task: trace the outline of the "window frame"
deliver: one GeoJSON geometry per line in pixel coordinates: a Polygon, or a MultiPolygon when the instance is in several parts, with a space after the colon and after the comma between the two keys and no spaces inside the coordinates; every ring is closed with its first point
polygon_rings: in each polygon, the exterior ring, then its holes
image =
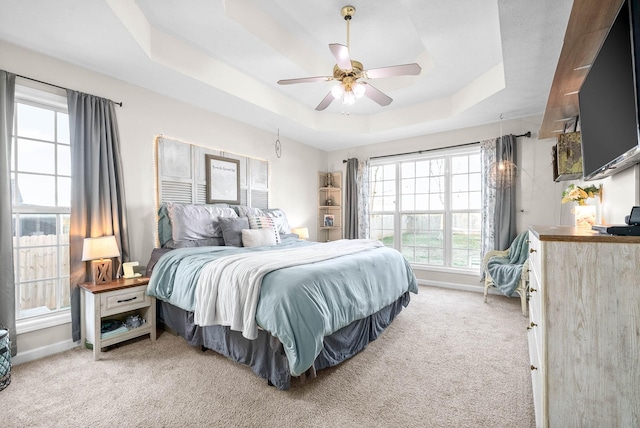
{"type": "MultiPolygon", "coordinates": [[[[56,248],[56,276],[31,280],[21,280],[20,275],[20,265],[22,261],[18,255],[21,248],[19,242],[14,246],[14,285],[16,292],[15,306],[16,310],[16,329],[18,334],[30,332],[71,322],[71,315],[70,306],[63,306],[63,286],[69,286],[70,277],[69,272],[61,272],[63,256],[63,251],[69,252],[69,241],[61,242],[61,232],[63,228],[63,216],[70,216],[71,207],[59,207],[58,177],[63,177],[71,180],[71,174],[58,174],[58,145],[71,145],[59,141],[59,125],[58,114],[68,115],[66,96],[66,91],[44,85],[21,80],[16,82],[16,90],[14,103],[15,109],[12,134],[12,163],[11,175],[16,177],[20,173],[18,169],[18,140],[24,140],[54,144],[55,161],[54,172],[39,175],[55,176],[56,195],[55,206],[16,205],[12,199],[11,213],[16,222],[13,236],[20,236],[20,216],[38,214],[54,216],[56,221],[56,234],[55,245],[43,245],[56,248]],[[18,136],[18,104],[26,105],[44,109],[54,112],[54,141],[43,140],[37,138],[18,136]],[[57,309],[51,309],[46,313],[21,316],[20,302],[21,296],[20,288],[22,284],[45,281],[56,280],[55,300],[57,309]]],[[[35,245],[28,248],[39,248],[35,245]]]]}
{"type": "MultiPolygon", "coordinates": [[[[452,209],[452,182],[451,159],[456,156],[467,155],[480,155],[480,144],[463,144],[463,147],[454,147],[430,150],[408,154],[370,160],[369,173],[370,181],[369,186],[370,210],[369,215],[370,231],[374,222],[372,217],[376,215],[393,215],[394,239],[393,248],[402,252],[402,216],[408,214],[443,214],[443,266],[409,261],[414,269],[470,275],[477,275],[483,261],[479,260],[480,265],[468,267],[458,267],[452,266],[453,250],[452,234],[453,222],[453,214],[457,213],[482,214],[482,200],[478,209],[452,209]],[[403,210],[402,203],[402,163],[408,161],[431,160],[438,158],[445,158],[444,167],[444,210],[403,210]],[[395,207],[393,211],[373,211],[374,204],[371,198],[374,190],[372,181],[373,173],[372,168],[383,165],[395,165],[395,207]]],[[[480,248],[477,255],[480,256],[480,248]]]]}

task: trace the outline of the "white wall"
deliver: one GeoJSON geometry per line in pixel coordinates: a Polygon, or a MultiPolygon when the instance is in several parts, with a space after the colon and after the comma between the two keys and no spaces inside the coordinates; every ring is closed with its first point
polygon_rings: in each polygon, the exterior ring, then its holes
{"type": "Polygon", "coordinates": [[[603,201],[602,199],[604,222],[611,224],[624,224],[625,216],[629,215],[632,207],[640,205],[640,198],[639,194],[640,190],[640,165],[635,166],[602,180],[603,188],[603,201]]]}
{"type": "MultiPolygon", "coordinates": [[[[519,135],[532,131],[531,138],[521,137],[517,139],[518,175],[517,208],[520,212],[517,223],[517,231],[523,231],[534,225],[573,225],[572,204],[560,204],[562,192],[571,182],[554,182],[551,149],[556,143],[555,139],[538,140],[537,136],[542,120],[542,115],[526,118],[510,120],[452,131],[330,152],[328,158],[329,171],[346,171],[342,160],[353,157],[360,159],[457,145],[499,137],[502,124],[502,133],[519,135]]],[[[611,223],[622,223],[633,205],[638,205],[638,166],[598,182],[603,184],[604,194],[602,209],[605,220],[611,223]]],[[[473,286],[480,286],[476,275],[458,275],[429,270],[415,270],[418,278],[428,282],[440,284],[463,284],[473,286]]],[[[573,183],[586,184],[579,181],[573,183]]]]}
{"type": "MultiPolygon", "coordinates": [[[[266,132],[138,87],[0,41],[0,69],[123,103],[123,107],[116,107],[121,140],[131,255],[131,259],[145,266],[154,245],[155,205],[152,149],[155,135],[161,134],[187,142],[235,153],[269,160],[271,171],[271,195],[270,206],[284,209],[292,226],[308,226],[311,239],[315,238],[317,231],[317,172],[326,169],[327,153],[299,142],[288,140],[281,132],[282,158],[276,158],[274,147],[277,131],[266,132]]],[[[72,329],[68,326],[48,329],[47,334],[40,332],[26,333],[18,337],[18,354],[44,346],[70,340],[72,329]]]]}

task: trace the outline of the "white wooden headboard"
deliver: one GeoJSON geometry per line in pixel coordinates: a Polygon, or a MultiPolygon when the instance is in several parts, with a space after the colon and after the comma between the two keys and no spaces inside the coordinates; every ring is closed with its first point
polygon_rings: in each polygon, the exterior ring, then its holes
{"type": "Polygon", "coordinates": [[[173,202],[202,204],[206,203],[206,182],[205,155],[209,154],[238,160],[240,167],[240,204],[264,209],[269,208],[269,181],[270,174],[268,161],[208,148],[161,135],[157,135],[154,141],[154,154],[156,197],[156,211],[163,202],[173,202]]]}

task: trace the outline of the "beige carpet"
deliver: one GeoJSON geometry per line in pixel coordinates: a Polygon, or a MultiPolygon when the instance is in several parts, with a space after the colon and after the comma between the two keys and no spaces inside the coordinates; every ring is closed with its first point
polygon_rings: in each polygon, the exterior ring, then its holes
{"type": "Polygon", "coordinates": [[[519,300],[493,295],[485,305],[481,294],[421,286],[418,294],[380,338],[352,359],[336,367],[319,372],[318,377],[304,384],[295,381],[289,391],[277,391],[245,367],[209,351],[205,353],[188,346],[182,338],[163,332],[155,343],[145,339],[129,342],[103,354],[103,360],[94,363],[91,351],[77,348],[57,355],[12,367],[12,384],[0,393],[1,426],[6,427],[225,427],[231,426],[334,427],[534,427],[532,398],[526,338],[526,318],[521,315],[519,300]]]}

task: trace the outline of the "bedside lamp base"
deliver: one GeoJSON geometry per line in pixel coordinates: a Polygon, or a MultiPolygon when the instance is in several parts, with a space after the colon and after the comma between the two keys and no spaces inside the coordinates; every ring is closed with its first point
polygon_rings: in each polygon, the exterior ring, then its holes
{"type": "Polygon", "coordinates": [[[112,282],[112,259],[100,259],[98,260],[94,260],[91,262],[92,272],[92,279],[93,283],[98,285],[112,282]]]}

